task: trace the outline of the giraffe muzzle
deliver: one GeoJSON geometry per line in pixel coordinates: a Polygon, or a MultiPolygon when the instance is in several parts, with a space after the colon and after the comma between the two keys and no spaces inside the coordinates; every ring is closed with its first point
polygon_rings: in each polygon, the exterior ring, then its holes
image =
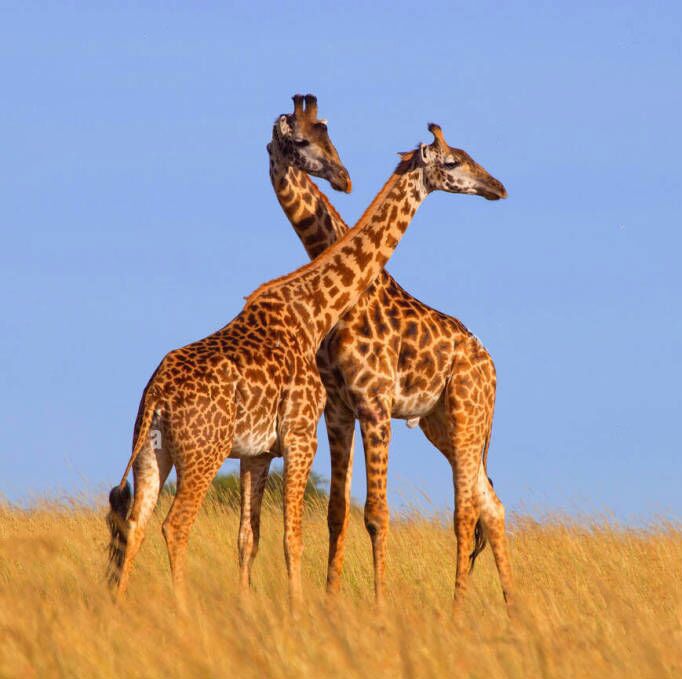
{"type": "Polygon", "coordinates": [[[482,182],[479,188],[479,192],[481,196],[488,200],[495,200],[506,199],[508,195],[507,191],[503,184],[498,180],[491,176],[482,182]]]}
{"type": "Polygon", "coordinates": [[[352,182],[348,172],[343,168],[338,171],[330,180],[330,183],[333,189],[347,193],[350,193],[352,189],[352,182]]]}

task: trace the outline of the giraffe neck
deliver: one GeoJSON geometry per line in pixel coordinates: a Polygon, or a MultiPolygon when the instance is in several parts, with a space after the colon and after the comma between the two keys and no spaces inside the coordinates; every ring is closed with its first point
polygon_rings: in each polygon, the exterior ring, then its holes
{"type": "Polygon", "coordinates": [[[280,204],[311,259],[314,259],[343,236],[349,229],[326,197],[305,172],[289,164],[279,150],[278,143],[274,139],[268,148],[270,159],[270,178],[277,197],[280,204]]]}
{"type": "Polygon", "coordinates": [[[273,297],[283,300],[300,320],[300,324],[315,350],[341,318],[354,304],[379,274],[399,243],[418,207],[427,195],[422,168],[413,163],[413,156],[407,156],[399,165],[357,223],[338,241],[310,263],[289,274],[260,286],[247,300],[247,306],[257,300],[273,297]]]}

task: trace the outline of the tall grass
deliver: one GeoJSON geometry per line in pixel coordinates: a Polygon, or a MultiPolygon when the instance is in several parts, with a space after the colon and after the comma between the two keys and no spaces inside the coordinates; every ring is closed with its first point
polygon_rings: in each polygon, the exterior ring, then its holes
{"type": "Polygon", "coordinates": [[[240,602],[237,585],[236,542],[238,516],[228,505],[209,501],[195,524],[190,545],[188,571],[192,597],[190,616],[181,619],[174,611],[167,560],[159,529],[169,498],[164,496],[137,561],[127,601],[119,610],[113,606],[104,585],[107,535],[103,507],[46,505],[27,510],[0,505],[0,676],[137,677],[442,677],[682,677],[682,534],[677,526],[661,524],[646,530],[629,530],[612,526],[520,519],[511,522],[510,542],[515,573],[518,611],[511,623],[507,618],[489,549],[480,556],[460,618],[450,615],[453,584],[454,540],[449,521],[414,515],[393,520],[390,534],[386,609],[378,613],[372,606],[371,555],[361,516],[354,512],[349,532],[343,594],[335,605],[324,597],[327,538],[324,505],[312,503],[306,513],[304,567],[306,606],[297,620],[288,613],[280,511],[270,506],[265,510],[260,553],[255,564],[253,596],[240,602]]]}

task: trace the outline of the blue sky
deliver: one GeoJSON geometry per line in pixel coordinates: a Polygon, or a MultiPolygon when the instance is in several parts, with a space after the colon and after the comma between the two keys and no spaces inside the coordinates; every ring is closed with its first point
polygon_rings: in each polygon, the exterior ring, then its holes
{"type": "MultiPolygon", "coordinates": [[[[511,197],[498,204],[467,196],[432,195],[423,205],[388,268],[405,288],[429,304],[458,317],[481,338],[495,359],[500,384],[489,470],[508,508],[525,511],[614,512],[619,518],[681,517],[682,321],[681,221],[682,7],[679,3],[465,3],[287,4],[226,7],[224,3],[22,3],[3,4],[0,26],[0,227],[3,233],[0,254],[0,492],[14,500],[52,493],[93,493],[115,484],[129,457],[131,430],[142,388],[164,352],[215,331],[241,309],[242,298],[263,281],[304,264],[306,255],[277,204],[269,182],[265,148],[275,116],[291,109],[290,94],[313,91],[355,185],[352,195],[330,195],[347,222],[354,223],[395,166],[396,153],[429,138],[424,125],[431,119],[441,124],[451,144],[465,149],[505,184],[511,197]]],[[[390,459],[390,498],[396,508],[415,501],[439,509],[453,505],[449,466],[419,433],[396,421],[390,459]]],[[[353,494],[364,497],[364,466],[358,445],[353,494]]],[[[329,451],[323,434],[314,468],[326,475],[329,451]]]]}

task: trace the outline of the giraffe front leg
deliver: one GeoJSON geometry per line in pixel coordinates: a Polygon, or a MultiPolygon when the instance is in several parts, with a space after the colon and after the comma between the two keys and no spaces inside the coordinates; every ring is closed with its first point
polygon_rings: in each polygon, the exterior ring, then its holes
{"type": "Polygon", "coordinates": [[[240,583],[242,592],[246,592],[250,589],[252,566],[258,550],[260,531],[260,518],[263,495],[267,480],[272,456],[268,454],[250,458],[246,457],[240,460],[240,484],[241,496],[240,523],[238,539],[240,574],[240,583]]]}
{"type": "Polygon", "coordinates": [[[391,434],[390,410],[387,408],[371,411],[370,417],[365,409],[360,410],[360,424],[365,455],[367,486],[367,494],[364,515],[365,525],[372,543],[374,570],[375,600],[378,605],[383,605],[386,546],[389,518],[386,490],[387,477],[388,450],[391,434]]]}
{"type": "Polygon", "coordinates": [[[344,556],[345,539],[350,513],[350,496],[354,447],[354,432],[355,420],[352,412],[339,402],[329,400],[325,412],[325,418],[329,442],[331,462],[331,477],[328,513],[329,545],[327,591],[330,595],[339,593],[344,556]]]}
{"type": "Polygon", "coordinates": [[[317,446],[316,426],[318,420],[290,428],[282,438],[281,447],[284,459],[284,491],[283,495],[284,515],[284,548],[288,574],[290,603],[292,610],[296,611],[302,601],[301,570],[302,544],[302,524],[304,493],[317,446]]]}

